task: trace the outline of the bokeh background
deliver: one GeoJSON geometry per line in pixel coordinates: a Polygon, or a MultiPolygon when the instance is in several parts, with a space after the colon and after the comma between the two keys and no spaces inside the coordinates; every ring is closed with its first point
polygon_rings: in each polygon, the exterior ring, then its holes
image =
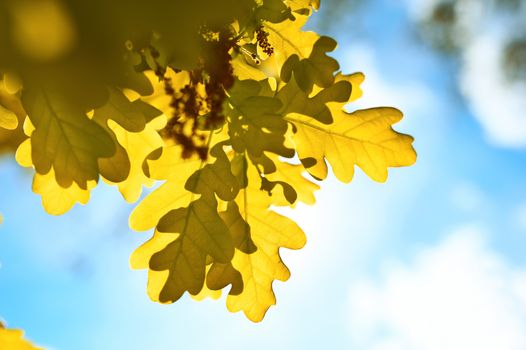
{"type": "Polygon", "coordinates": [[[127,230],[127,218],[132,206],[126,204],[115,189],[100,185],[93,193],[89,206],[78,206],[62,217],[51,217],[43,212],[39,197],[30,191],[31,175],[7,156],[0,159],[0,210],[5,218],[0,230],[0,314],[11,328],[24,328],[29,339],[48,349],[247,349],[466,350],[526,350],[526,93],[526,0],[325,0],[308,27],[335,37],[340,44],[336,54],[345,72],[365,72],[364,95],[351,109],[386,105],[400,108],[406,116],[395,128],[414,137],[419,159],[411,168],[392,169],[387,184],[374,183],[359,171],[351,185],[342,185],[332,178],[324,183],[315,207],[300,206],[288,213],[304,227],[309,240],[304,250],[282,252],[293,275],[287,283],[274,283],[279,305],[271,308],[262,324],[252,324],[241,314],[229,314],[222,301],[195,302],[187,296],[172,306],[150,303],[145,291],[146,271],[131,271],[127,262],[131,251],[150,235],[127,230]]]}

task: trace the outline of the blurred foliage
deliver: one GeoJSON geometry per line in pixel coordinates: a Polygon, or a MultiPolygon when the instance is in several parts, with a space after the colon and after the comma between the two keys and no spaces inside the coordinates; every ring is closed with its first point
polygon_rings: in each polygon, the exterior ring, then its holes
{"type": "Polygon", "coordinates": [[[523,38],[514,40],[509,42],[505,50],[505,60],[503,64],[509,79],[512,80],[521,80],[526,82],[526,34],[523,38]]]}
{"type": "Polygon", "coordinates": [[[439,51],[460,56],[469,44],[488,31],[493,31],[503,38],[504,46],[496,49],[501,51],[501,69],[509,82],[518,81],[526,82],[526,0],[458,0],[454,1],[448,0],[433,0],[430,12],[422,14],[420,21],[421,37],[428,42],[439,51]]]}
{"type": "Polygon", "coordinates": [[[360,97],[363,73],[342,74],[338,61],[329,55],[338,45],[333,39],[301,29],[320,4],[315,0],[235,0],[165,1],[119,0],[114,1],[4,0],[0,5],[0,70],[2,78],[0,127],[10,130],[12,146],[20,142],[20,129],[26,135],[16,151],[16,159],[21,166],[34,169],[33,191],[41,196],[45,211],[60,216],[77,203],[86,204],[99,179],[116,186],[129,203],[140,199],[143,187],[164,182],[140,202],[130,217],[130,226],[137,231],[155,229],[153,237],[132,253],[131,267],[148,270],[148,293],[151,299],[162,303],[176,302],[185,292],[197,298],[216,297],[230,284],[227,306],[232,312],[243,311],[251,321],[261,321],[269,307],[276,302],[272,286],[275,280],[286,281],[291,274],[279,255],[280,248],[299,249],[305,244],[305,234],[296,223],[272,210],[276,206],[294,206],[300,201],[313,205],[318,182],[328,177],[329,164],[337,178],[346,183],[352,180],[356,165],[375,181],[386,182],[388,168],[412,165],[416,159],[412,137],[395,132],[392,127],[403,115],[395,108],[374,108],[349,112],[346,105],[360,97]]]}
{"type": "Polygon", "coordinates": [[[25,136],[22,130],[22,125],[26,115],[25,111],[21,105],[20,100],[11,94],[10,94],[4,78],[0,82],[0,153],[10,152],[11,153],[15,151],[18,146],[23,140],[25,136]]]}
{"type": "Polygon", "coordinates": [[[366,2],[363,0],[326,0],[313,19],[316,29],[323,33],[333,33],[345,27],[345,31],[356,30],[356,26],[354,22],[360,21],[359,14],[366,2]]]}
{"type": "Polygon", "coordinates": [[[457,14],[455,5],[455,1],[445,1],[437,4],[432,10],[430,14],[420,25],[421,35],[436,48],[444,52],[453,53],[458,49],[457,45],[456,32],[455,24],[457,20],[457,14]]]}
{"type": "MultiPolygon", "coordinates": [[[[455,57],[459,57],[469,44],[473,40],[495,26],[499,27],[498,32],[504,36],[505,45],[502,49],[502,71],[510,83],[517,81],[526,82],[526,55],[524,47],[526,40],[526,0],[432,0],[418,1],[408,1],[408,6],[413,8],[417,14],[417,33],[420,38],[438,52],[455,57]]],[[[355,24],[360,18],[359,14],[363,11],[365,2],[361,0],[328,0],[315,20],[316,28],[325,32],[334,32],[340,30],[342,22],[346,23],[346,31],[361,31],[360,27],[355,24]]]]}

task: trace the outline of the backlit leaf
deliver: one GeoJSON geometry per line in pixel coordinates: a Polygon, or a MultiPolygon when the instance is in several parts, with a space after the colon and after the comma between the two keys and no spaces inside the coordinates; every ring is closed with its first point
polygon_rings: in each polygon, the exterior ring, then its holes
{"type": "Polygon", "coordinates": [[[285,137],[288,127],[287,122],[283,119],[283,115],[278,113],[282,106],[282,102],[278,99],[273,97],[261,95],[261,90],[270,90],[267,81],[257,82],[253,80],[247,80],[243,81],[238,81],[230,92],[229,104],[233,107],[229,116],[229,134],[234,150],[239,153],[248,152],[251,156],[258,157],[262,156],[264,151],[269,151],[287,157],[292,157],[295,151],[284,146],[285,137]]]}
{"type": "Polygon", "coordinates": [[[57,181],[62,187],[68,187],[75,181],[81,189],[86,189],[88,180],[98,180],[99,170],[97,162],[98,158],[109,157],[115,152],[115,147],[110,137],[101,127],[91,120],[76,106],[52,91],[40,90],[28,90],[24,92],[22,100],[25,108],[35,128],[31,136],[32,152],[32,158],[36,171],[41,174],[47,174],[53,166],[57,181]]]}
{"type": "MultiPolygon", "coordinates": [[[[140,136],[138,141],[127,139],[127,135],[134,139],[131,133],[142,133],[143,141],[148,145],[155,142],[153,139],[157,139],[156,148],[161,146],[160,139],[155,130],[148,129],[145,133],[146,123],[150,121],[155,117],[159,116],[162,112],[139,99],[132,102],[119,89],[111,89],[108,100],[105,105],[99,108],[94,111],[93,120],[101,126],[112,139],[115,151],[111,158],[99,158],[98,162],[100,174],[108,180],[115,183],[120,183],[130,178],[131,165],[131,161],[142,163],[144,158],[133,158],[128,154],[131,152],[141,153],[136,155],[145,156],[151,151],[147,148],[142,150],[138,147],[132,147],[129,142],[141,142],[140,136]],[[144,140],[145,137],[150,140],[144,140]]],[[[119,187],[128,201],[135,201],[140,195],[140,187],[132,193],[122,190],[123,185],[119,187]]]]}
{"type": "MultiPolygon", "coordinates": [[[[298,165],[275,161],[276,165],[277,165],[276,172],[264,176],[270,181],[279,181],[291,186],[295,193],[298,200],[302,202],[310,205],[315,203],[315,199],[314,192],[320,189],[320,186],[307,179],[303,175],[305,172],[303,165],[298,165]]],[[[279,196],[272,196],[273,205],[284,206],[295,204],[295,201],[291,202],[287,200],[286,202],[280,201],[279,196]]]]}
{"type": "Polygon", "coordinates": [[[324,179],[327,175],[327,167],[325,159],[329,162],[337,178],[341,181],[347,183],[353,179],[355,165],[359,166],[362,170],[374,180],[382,182],[387,180],[387,167],[407,166],[415,163],[416,155],[412,145],[413,138],[396,132],[392,129],[392,125],[402,119],[402,113],[394,108],[377,108],[356,111],[352,113],[344,112],[339,105],[331,109],[334,120],[332,124],[325,125],[311,118],[297,114],[289,114],[286,119],[293,123],[297,130],[293,137],[300,159],[314,158],[316,163],[306,169],[317,179],[324,179]]]}
{"type": "Polygon", "coordinates": [[[311,92],[314,84],[326,88],[330,86],[334,81],[334,72],[339,69],[339,64],[335,59],[326,55],[327,52],[333,51],[336,47],[336,42],[331,38],[323,36],[319,38],[314,44],[312,51],[307,59],[301,59],[295,54],[289,57],[283,66],[281,73],[281,77],[285,82],[289,81],[293,72],[300,88],[308,94],[311,92]]]}
{"type": "Polygon", "coordinates": [[[288,8],[282,0],[263,0],[263,4],[256,10],[256,18],[260,20],[268,21],[274,23],[280,23],[286,19],[291,17],[291,13],[290,8],[288,8]]]}
{"type": "Polygon", "coordinates": [[[24,334],[23,330],[13,329],[8,329],[4,328],[0,322],[0,349],[5,350],[43,350],[42,348],[34,346],[28,341],[23,338],[24,334]]]}
{"type": "Polygon", "coordinates": [[[346,81],[339,81],[325,89],[320,90],[315,96],[311,97],[299,88],[294,78],[278,92],[277,96],[283,103],[283,108],[281,113],[285,114],[292,113],[299,113],[310,117],[324,124],[331,124],[333,120],[331,112],[327,104],[330,102],[347,102],[351,94],[352,85],[346,81]]]}
{"type": "Polygon", "coordinates": [[[186,208],[182,208],[171,211],[162,218],[157,227],[157,231],[164,233],[170,233],[177,236],[174,241],[168,244],[164,249],[153,254],[149,262],[149,268],[155,271],[169,270],[168,278],[159,293],[159,302],[172,302],[178,300],[185,291],[195,295],[200,292],[204,283],[206,268],[206,257],[210,256],[216,261],[227,264],[232,258],[234,249],[227,226],[219,216],[217,212],[217,205],[216,200],[202,197],[194,201],[186,208]]]}
{"type": "Polygon", "coordinates": [[[18,92],[20,88],[20,82],[18,79],[14,79],[12,74],[4,74],[3,80],[0,80],[0,151],[10,150],[12,151],[16,149],[16,148],[24,138],[20,126],[27,115],[21,103],[18,92]]]}
{"type": "Polygon", "coordinates": [[[36,173],[33,180],[33,191],[42,196],[42,204],[47,213],[54,215],[62,215],[68,211],[77,203],[84,204],[88,203],[90,196],[90,190],[96,186],[96,182],[92,181],[88,182],[87,189],[83,189],[73,182],[68,188],[64,188],[57,184],[53,168],[49,173],[44,175],[36,173]]]}
{"type": "Polygon", "coordinates": [[[315,33],[301,30],[308,18],[308,15],[302,14],[295,14],[295,20],[287,20],[277,24],[271,23],[265,23],[264,28],[268,31],[269,35],[268,41],[274,49],[274,54],[266,60],[262,66],[262,69],[269,69],[269,76],[279,77],[283,65],[289,57],[295,54],[301,59],[308,58],[312,51],[314,43],[318,40],[319,36],[315,33]]]}
{"type": "Polygon", "coordinates": [[[1,105],[0,106],[0,127],[5,129],[12,130],[16,129],[18,125],[18,119],[15,113],[1,105]]]}
{"type": "Polygon", "coordinates": [[[124,180],[118,181],[116,184],[124,198],[129,202],[134,202],[138,200],[142,192],[142,186],[152,186],[155,182],[144,174],[143,167],[143,163],[149,154],[160,147],[164,144],[158,132],[164,126],[165,122],[161,116],[161,119],[150,122],[139,132],[129,132],[111,120],[109,122],[109,127],[114,133],[119,145],[125,152],[125,159],[129,159],[129,166],[120,164],[127,161],[119,161],[113,157],[107,162],[117,169],[121,166],[129,168],[128,173],[124,180]]]}
{"type": "Polygon", "coordinates": [[[254,253],[246,253],[237,248],[232,263],[233,267],[241,273],[244,285],[243,292],[237,295],[228,295],[227,300],[227,306],[230,311],[236,312],[242,310],[248,318],[255,322],[261,321],[269,307],[277,303],[272,287],[273,280],[286,281],[290,276],[290,272],[281,259],[279,252],[279,248],[300,249],[305,245],[305,235],[298,225],[291,220],[269,209],[271,202],[270,198],[259,189],[259,177],[255,168],[251,166],[246,168],[248,179],[248,185],[240,194],[236,200],[241,214],[250,228],[250,236],[257,249],[254,253]]]}
{"type": "MultiPolygon", "coordinates": [[[[41,196],[42,204],[47,213],[54,215],[62,215],[71,209],[76,203],[85,204],[89,201],[90,195],[90,190],[96,186],[96,181],[89,181],[87,184],[87,189],[83,189],[73,182],[69,187],[63,187],[58,184],[52,167],[50,172],[46,174],[34,173],[32,188],[33,192],[41,196]]],[[[16,154],[16,160],[21,166],[28,167],[33,167],[31,147],[31,139],[26,139],[18,148],[16,154]]],[[[29,119],[25,119],[24,128],[29,137],[33,133],[34,128],[29,119]]]]}
{"type": "Polygon", "coordinates": [[[171,210],[183,207],[188,206],[192,199],[197,199],[199,195],[192,194],[192,192],[185,190],[185,184],[190,176],[202,166],[202,162],[199,158],[185,159],[181,158],[182,149],[179,145],[161,148],[159,156],[155,159],[146,159],[148,174],[151,179],[160,180],[165,180],[167,181],[143,199],[131,214],[129,222],[132,229],[139,231],[143,231],[155,227],[161,218],[171,210]]]}
{"type": "MultiPolygon", "coordinates": [[[[202,162],[186,182],[183,188],[164,187],[157,190],[162,196],[171,195],[188,190],[189,195],[185,197],[187,204],[180,200],[176,203],[182,206],[167,213],[158,221],[155,234],[150,241],[135,251],[132,258],[132,266],[138,268],[145,266],[139,262],[145,262],[150,254],[148,267],[153,272],[149,274],[149,294],[152,299],[162,302],[173,302],[180,298],[185,291],[195,295],[199,294],[204,284],[206,272],[207,256],[217,262],[226,264],[230,262],[234,253],[234,246],[229,229],[219,214],[217,207],[216,194],[224,200],[234,199],[238,192],[236,180],[230,172],[230,161],[222,151],[220,143],[212,153],[216,156],[215,162],[208,164],[203,167],[202,162]],[[155,241],[167,242],[167,235],[171,235],[170,242],[158,251],[151,251],[152,246],[161,247],[155,241]],[[156,272],[168,271],[168,274],[156,274],[156,272]],[[171,190],[176,190],[172,193],[162,193],[171,190]]],[[[139,206],[136,210],[148,211],[152,208],[139,206]]],[[[170,185],[182,185],[182,183],[175,181],[170,185]]],[[[171,202],[162,209],[170,207],[175,203],[171,202]]],[[[159,160],[164,161],[162,153],[159,160]]],[[[192,161],[183,161],[193,165],[192,161]]]]}

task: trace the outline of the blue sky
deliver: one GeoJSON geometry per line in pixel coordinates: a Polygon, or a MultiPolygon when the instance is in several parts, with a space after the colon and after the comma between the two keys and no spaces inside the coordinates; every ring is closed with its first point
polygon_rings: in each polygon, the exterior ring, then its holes
{"type": "MultiPolygon", "coordinates": [[[[44,214],[39,197],[30,191],[31,174],[8,159],[0,160],[0,209],[5,219],[0,231],[0,314],[10,327],[22,328],[33,342],[51,349],[202,349],[210,347],[236,349],[315,349],[322,348],[367,350],[488,349],[525,349],[526,305],[526,195],[526,153],[516,133],[506,140],[506,130],[520,129],[526,120],[501,118],[509,124],[498,136],[492,135],[491,116],[477,114],[485,102],[465,89],[479,89],[466,72],[470,66],[469,54],[459,61],[435,53],[416,35],[414,1],[377,0],[369,2],[329,31],[341,43],[336,53],[345,72],[365,72],[364,96],[353,108],[393,105],[405,112],[405,118],[395,129],[414,136],[419,159],[414,167],[391,170],[387,184],[374,183],[359,171],[350,186],[341,184],[331,178],[323,184],[314,207],[300,206],[289,214],[305,229],[309,241],[303,250],[282,253],[293,274],[287,283],[274,283],[278,301],[261,324],[252,324],[241,314],[229,314],[222,301],[195,302],[186,296],[172,306],[151,303],[145,294],[146,272],[129,270],[128,257],[135,247],[148,238],[148,234],[132,232],[127,227],[127,217],[132,207],[124,202],[114,187],[98,186],[87,206],[77,206],[61,218],[44,214]]],[[[331,6],[328,0],[321,6],[331,6]]]]}

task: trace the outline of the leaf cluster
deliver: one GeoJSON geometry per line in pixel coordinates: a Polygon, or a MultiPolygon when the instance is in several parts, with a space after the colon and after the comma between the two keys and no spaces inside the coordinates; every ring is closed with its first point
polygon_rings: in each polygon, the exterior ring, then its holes
{"type": "Polygon", "coordinates": [[[303,231],[295,222],[272,209],[277,206],[295,206],[299,201],[312,205],[319,182],[327,177],[329,164],[338,180],[351,182],[356,165],[375,181],[386,181],[388,167],[408,166],[416,160],[411,137],[395,132],[391,126],[403,117],[395,108],[377,108],[348,112],[344,106],[361,96],[360,84],[365,77],[360,73],[347,75],[339,72],[339,63],[328,54],[338,46],[333,39],[301,29],[320,2],[313,0],[289,0],[167,1],[152,3],[138,0],[96,1],[89,2],[44,0],[38,4],[27,1],[1,3],[0,16],[11,18],[12,26],[0,30],[0,51],[10,53],[0,58],[0,128],[23,130],[27,138],[19,146],[15,157],[20,164],[34,169],[33,191],[41,195],[44,208],[51,214],[62,214],[78,202],[85,204],[99,179],[118,187],[126,201],[134,202],[140,199],[143,187],[162,181],[161,185],[142,199],[130,216],[130,226],[137,231],[154,230],[153,237],[132,253],[131,266],[148,270],[148,294],[152,300],[171,304],[187,292],[196,298],[218,297],[223,289],[230,286],[226,302],[230,311],[243,311],[250,320],[259,322],[276,299],[272,287],[274,280],[286,281],[291,274],[280,257],[280,248],[299,249],[307,242],[303,231]],[[46,43],[35,42],[43,12],[58,19],[41,35],[48,36],[46,43]]]}

